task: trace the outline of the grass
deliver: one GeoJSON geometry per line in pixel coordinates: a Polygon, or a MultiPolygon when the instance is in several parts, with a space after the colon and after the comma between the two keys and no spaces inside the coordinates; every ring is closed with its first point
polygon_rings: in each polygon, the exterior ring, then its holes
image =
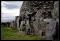
{"type": "Polygon", "coordinates": [[[39,37],[40,36],[32,35],[28,35],[20,33],[17,33],[16,30],[12,30],[11,28],[5,27],[1,27],[1,40],[40,40],[39,37]]]}

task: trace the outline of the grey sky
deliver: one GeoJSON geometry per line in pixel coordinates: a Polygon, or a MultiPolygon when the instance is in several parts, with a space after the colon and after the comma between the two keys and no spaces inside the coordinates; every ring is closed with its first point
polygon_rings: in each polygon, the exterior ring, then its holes
{"type": "Polygon", "coordinates": [[[5,22],[15,20],[15,16],[19,16],[20,12],[20,9],[22,5],[23,1],[1,1],[1,22],[5,22]]]}

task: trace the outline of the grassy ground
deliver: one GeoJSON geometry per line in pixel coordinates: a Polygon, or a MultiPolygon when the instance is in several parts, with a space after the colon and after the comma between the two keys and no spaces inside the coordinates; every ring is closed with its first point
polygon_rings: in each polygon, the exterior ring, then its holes
{"type": "Polygon", "coordinates": [[[17,33],[16,30],[12,30],[11,28],[5,27],[1,27],[1,40],[39,40],[39,36],[33,35],[26,35],[21,33],[17,33]]]}

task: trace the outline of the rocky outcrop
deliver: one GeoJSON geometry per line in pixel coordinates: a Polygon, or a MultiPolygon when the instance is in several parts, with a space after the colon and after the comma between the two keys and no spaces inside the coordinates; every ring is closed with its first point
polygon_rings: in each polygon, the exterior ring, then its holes
{"type": "MultiPolygon", "coordinates": [[[[41,38],[48,40],[52,40],[53,39],[52,35],[54,34],[56,25],[56,18],[58,18],[59,16],[58,17],[59,14],[57,10],[58,10],[58,7],[55,5],[59,4],[58,1],[24,1],[21,8],[20,13],[20,17],[19,18],[20,22],[19,26],[20,25],[19,29],[26,32],[27,34],[33,34],[38,35],[43,37],[41,38]],[[55,14],[57,14],[57,17],[56,16],[55,14]],[[28,33],[28,32],[29,32],[30,33],[28,33]]],[[[18,22],[17,21],[17,23],[18,23],[18,22]]]]}

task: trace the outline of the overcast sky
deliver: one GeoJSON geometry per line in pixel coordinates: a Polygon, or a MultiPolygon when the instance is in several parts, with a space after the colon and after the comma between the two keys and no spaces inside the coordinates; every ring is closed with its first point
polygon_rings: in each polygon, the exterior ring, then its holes
{"type": "Polygon", "coordinates": [[[15,16],[19,16],[20,12],[19,12],[22,5],[23,1],[1,1],[1,22],[5,22],[14,20],[15,18],[15,16]]]}

